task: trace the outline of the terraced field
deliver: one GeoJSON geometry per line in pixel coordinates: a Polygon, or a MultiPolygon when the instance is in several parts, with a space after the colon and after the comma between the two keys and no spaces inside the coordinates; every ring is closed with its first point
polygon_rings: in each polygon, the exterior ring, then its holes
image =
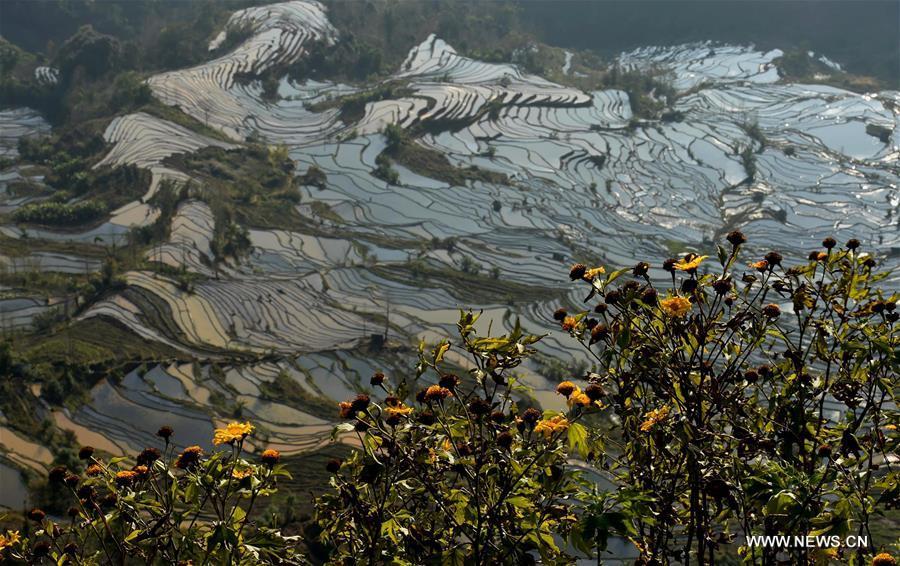
{"type": "MultiPolygon", "coordinates": [[[[83,407],[53,416],[58,426],[111,453],[139,450],[163,423],[176,428],[179,444],[207,443],[214,424],[235,414],[255,420],[267,433],[269,444],[292,454],[327,443],[334,417],[331,403],[367,386],[370,373],[409,371],[409,346],[420,337],[430,341],[453,330],[459,306],[484,309],[495,333],[512,324],[516,315],[533,332],[549,331],[552,311],[562,303],[579,301],[567,279],[567,265],[585,259],[616,266],[693,250],[709,252],[726,231],[742,228],[754,249],[804,257],[824,236],[857,237],[893,267],[900,267],[900,91],[859,94],[827,86],[784,83],[774,63],[780,52],[704,44],[638,50],[619,56],[622,69],[667,69],[679,94],[673,106],[682,120],[646,120],[635,116],[627,93],[616,90],[586,92],[527,74],[512,65],[473,61],[433,35],[414,48],[389,82],[404,85],[402,97],[368,101],[360,118],[347,122],[337,101],[366,89],[322,82],[281,80],[278,101],[263,100],[260,81],[237,80],[302,59],[309,41],[336,41],[337,34],[319,3],[300,0],[239,11],[210,46],[210,63],[149,78],[154,96],[222,134],[220,140],[143,112],[116,117],[105,130],[110,150],[98,167],[132,164],[152,172],[151,188],[143,198],[114,212],[106,223],[81,233],[28,229],[28,238],[113,244],[132,227],[149,225],[160,215],[152,200],[163,181],[184,184],[196,177],[173,164],[171,157],[208,147],[239,148],[250,135],[287,149],[300,175],[314,166],[326,175],[324,183],[300,187],[295,213],[306,221],[294,229],[248,226],[249,254],[217,263],[212,248],[217,228],[214,204],[197,195],[181,203],[172,217],[167,242],[154,246],[145,259],[169,270],[127,272],[125,289],[82,309],[76,320],[116,321],[143,339],[170,348],[195,361],[161,360],[131,371],[120,381],[101,381],[83,407]],[[452,185],[395,161],[396,184],[374,175],[390,143],[382,131],[393,123],[405,129],[417,150],[442,156],[453,171],[493,172],[452,185]],[[219,52],[238,27],[250,35],[227,53],[219,52]],[[886,142],[868,133],[874,127],[890,132],[886,142]],[[190,289],[171,273],[191,274],[190,289]]],[[[14,155],[16,138],[48,131],[46,124],[26,109],[0,113],[0,156],[14,155]]],[[[26,324],[45,306],[25,292],[0,288],[0,316],[7,328],[26,324]]],[[[42,465],[44,455],[24,440],[0,446],[5,456],[1,470],[42,465]]],[[[539,349],[564,360],[583,359],[564,334],[551,329],[539,349]]],[[[536,365],[524,369],[542,404],[558,403],[544,368],[536,365]]],[[[0,173],[0,211],[13,211],[24,201],[4,191],[11,180],[29,173],[15,167],[0,173]]],[[[39,270],[98,269],[78,257],[56,256],[40,261],[39,270]]],[[[20,241],[27,232],[8,224],[0,233],[20,241]]]]}

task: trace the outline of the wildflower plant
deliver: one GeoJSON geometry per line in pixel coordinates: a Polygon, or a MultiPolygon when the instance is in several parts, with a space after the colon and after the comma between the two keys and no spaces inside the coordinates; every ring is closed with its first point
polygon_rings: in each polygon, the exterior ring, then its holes
{"type": "MultiPolygon", "coordinates": [[[[873,519],[898,504],[898,420],[897,401],[900,352],[895,295],[887,295],[876,287],[888,274],[877,269],[877,262],[853,239],[841,250],[830,237],[805,260],[789,267],[777,251],[747,263],[741,256],[746,237],[734,231],[717,253],[718,262],[695,253],[663,263],[665,286],[653,281],[646,263],[593,278],[585,265],[573,266],[570,276],[587,287],[586,311],[554,315],[595,361],[588,380],[619,426],[602,439],[607,447],[593,462],[619,489],[584,495],[585,508],[574,541],[585,552],[603,549],[611,533],[629,538],[639,548],[642,563],[714,563],[727,553],[740,555],[746,563],[771,563],[780,558],[798,564],[830,558],[859,564],[878,551],[870,529],[873,519]],[[747,535],[806,535],[869,536],[870,548],[794,549],[787,552],[745,545],[747,535]]],[[[570,383],[560,393],[572,398],[570,383]]]]}
{"type": "Polygon", "coordinates": [[[30,537],[20,537],[17,531],[0,537],[0,559],[29,564],[122,564],[126,563],[209,564],[297,563],[294,540],[264,526],[250,515],[259,500],[275,493],[278,478],[289,477],[276,450],[264,450],[258,458],[251,458],[245,451],[245,440],[254,429],[250,423],[231,423],[215,432],[214,444],[228,448],[207,454],[199,445],[177,450],[171,440],[173,430],[164,426],[158,432],[161,448],[146,448],[134,458],[118,457],[106,460],[98,457],[92,448],[84,447],[79,452],[84,468],[81,472],[58,467],[49,471],[49,481],[62,486],[70,493],[72,504],[67,519],[60,520],[36,508],[27,514],[34,527],[30,537]]]}
{"type": "Polygon", "coordinates": [[[332,546],[334,563],[379,564],[523,564],[539,559],[548,564],[571,564],[561,539],[577,522],[570,503],[582,482],[566,463],[570,452],[587,452],[586,429],[578,422],[591,408],[579,406],[566,414],[527,408],[516,400],[526,398],[527,389],[513,371],[530,355],[539,337],[523,333],[518,324],[507,336],[481,337],[474,330],[479,314],[460,312],[458,349],[470,362],[468,371],[462,372],[444,359],[452,345],[444,340],[429,352],[423,343],[414,378],[393,380],[376,373],[371,382],[385,394],[381,403],[364,394],[340,404],[340,416],[348,420],[335,431],[355,438],[361,448],[345,461],[330,463],[332,490],[317,502],[317,514],[324,541],[332,546]]]}

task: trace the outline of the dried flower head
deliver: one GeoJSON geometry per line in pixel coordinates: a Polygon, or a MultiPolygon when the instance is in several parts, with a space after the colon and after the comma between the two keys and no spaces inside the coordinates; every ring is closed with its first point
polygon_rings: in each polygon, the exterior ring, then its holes
{"type": "Polygon", "coordinates": [[[825,248],[829,250],[833,249],[837,244],[836,240],[834,238],[830,237],[826,237],[822,242],[822,246],[825,248]]]}
{"type": "Polygon", "coordinates": [[[584,392],[590,400],[595,402],[601,399],[605,393],[604,389],[599,385],[594,383],[590,383],[584,390],[584,392]]]}
{"type": "Polygon", "coordinates": [[[84,446],[80,448],[78,455],[81,460],[87,460],[91,458],[96,450],[90,446],[84,446]]]}
{"type": "Polygon", "coordinates": [[[157,436],[158,436],[168,441],[168,439],[172,436],[174,432],[172,428],[168,426],[163,426],[157,430],[157,436]]]}
{"type": "Polygon", "coordinates": [[[358,412],[365,411],[368,407],[371,401],[369,396],[365,394],[358,394],[351,402],[351,409],[354,414],[358,412]]]}
{"type": "Polygon", "coordinates": [[[48,473],[48,478],[51,483],[62,483],[68,474],[68,470],[63,466],[58,466],[51,469],[48,473]]]}
{"type": "Polygon", "coordinates": [[[775,266],[780,266],[783,259],[783,256],[779,253],[775,251],[770,251],[764,256],[766,260],[770,265],[775,266]]]}
{"type": "Polygon", "coordinates": [[[746,236],[740,231],[736,230],[727,234],[726,239],[735,248],[747,242],[746,236]]]}
{"type": "Polygon", "coordinates": [[[729,277],[724,279],[718,279],[713,282],[712,286],[715,291],[717,295],[725,295],[731,291],[732,287],[732,281],[729,277]]]}
{"type": "Polygon", "coordinates": [[[147,448],[137,455],[136,462],[139,465],[150,465],[161,457],[161,454],[159,450],[155,448],[147,448]]]}
{"type": "Polygon", "coordinates": [[[639,262],[633,267],[632,272],[633,276],[638,277],[644,277],[648,274],[650,266],[647,262],[639,262]]]}
{"type": "Polygon", "coordinates": [[[762,312],[766,317],[771,318],[777,318],[781,314],[781,310],[779,306],[775,304],[770,304],[763,307],[762,312]]]}
{"type": "Polygon", "coordinates": [[[176,468],[183,469],[190,469],[198,463],[204,451],[197,445],[186,447],[177,458],[174,464],[176,468]]]}
{"type": "Polygon", "coordinates": [[[370,379],[370,384],[373,386],[378,386],[382,385],[385,379],[385,374],[379,371],[374,373],[370,379]]]}
{"type": "Polygon", "coordinates": [[[562,381],[556,388],[557,393],[566,397],[569,397],[577,388],[573,382],[569,381],[562,381]]]}
{"type": "Polygon", "coordinates": [[[600,323],[595,326],[591,331],[590,344],[594,344],[602,340],[605,340],[609,335],[609,329],[606,324],[600,323]]]}
{"type": "Polygon", "coordinates": [[[527,408],[522,415],[522,419],[526,424],[534,425],[542,416],[540,411],[534,408],[527,408]]]}
{"type": "Polygon", "coordinates": [[[569,275],[571,280],[577,280],[583,278],[587,271],[587,267],[583,264],[579,263],[575,263],[570,269],[569,275]]]}

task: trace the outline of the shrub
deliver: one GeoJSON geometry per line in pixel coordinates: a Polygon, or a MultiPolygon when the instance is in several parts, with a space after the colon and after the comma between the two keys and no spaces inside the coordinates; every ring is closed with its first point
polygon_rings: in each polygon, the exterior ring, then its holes
{"type": "Polygon", "coordinates": [[[387,395],[381,403],[363,394],[340,405],[341,416],[348,420],[337,431],[357,435],[362,448],[344,462],[331,462],[333,490],[317,501],[317,515],[324,541],[332,545],[335,563],[365,563],[522,564],[539,554],[547,563],[567,563],[570,559],[557,545],[556,535],[565,534],[576,520],[565,500],[576,492],[578,480],[565,463],[570,448],[585,451],[586,429],[578,422],[585,413],[580,410],[568,415],[522,407],[513,397],[526,389],[511,371],[532,353],[538,337],[524,334],[517,324],[513,331],[503,337],[478,337],[473,329],[478,316],[470,312],[461,314],[458,324],[461,349],[472,361],[464,380],[453,374],[444,357],[451,345],[443,340],[428,354],[422,344],[415,379],[392,382],[377,373],[371,381],[387,395]],[[437,383],[422,382],[426,375],[433,375],[437,383]]]}
{"type": "Polygon", "coordinates": [[[37,526],[27,538],[13,531],[0,536],[0,551],[5,559],[25,563],[117,564],[122,563],[295,563],[294,545],[277,531],[261,526],[251,519],[254,503],[276,492],[276,479],[290,476],[279,462],[279,453],[266,449],[255,462],[247,459],[243,451],[245,438],[252,432],[252,424],[235,422],[215,431],[214,444],[229,448],[208,455],[196,445],[178,452],[170,441],[172,430],[168,427],[161,428],[162,450],[148,447],[133,460],[123,458],[101,459],[90,446],[82,448],[79,453],[84,468],[81,473],[61,467],[51,469],[48,481],[69,494],[72,504],[68,512],[69,520],[59,521],[36,508],[27,515],[37,526]]]}
{"type": "Polygon", "coordinates": [[[13,217],[16,222],[58,226],[75,226],[93,221],[103,216],[106,212],[106,207],[102,202],[90,200],[71,204],[67,204],[55,202],[46,202],[26,205],[14,212],[13,217]]]}
{"type": "Polygon", "coordinates": [[[888,457],[900,448],[896,399],[900,352],[895,295],[887,296],[875,286],[888,274],[877,270],[876,261],[853,239],[841,250],[830,237],[803,262],[789,267],[779,253],[773,251],[742,268],[738,261],[744,238],[741,233],[729,233],[730,249],[718,247],[718,265],[705,274],[707,256],[690,255],[663,263],[672,284],[661,287],[649,279],[647,263],[606,274],[577,264],[570,276],[588,285],[592,311],[560,315],[561,324],[596,362],[590,385],[603,392],[601,399],[621,424],[615,449],[604,452],[595,463],[620,489],[587,497],[580,537],[602,548],[605,537],[612,531],[636,541],[644,564],[677,561],[703,564],[721,561],[730,543],[738,541],[737,551],[747,563],[773,563],[778,559],[797,564],[838,557],[858,563],[874,549],[795,549],[776,556],[777,550],[745,546],[746,535],[869,535],[872,518],[897,503],[899,473],[888,457]],[[634,279],[616,287],[613,283],[630,271],[634,279]]]}

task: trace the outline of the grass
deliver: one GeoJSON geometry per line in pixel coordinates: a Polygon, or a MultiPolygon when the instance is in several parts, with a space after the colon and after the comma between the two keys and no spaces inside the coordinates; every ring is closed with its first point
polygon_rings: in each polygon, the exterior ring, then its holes
{"type": "Polygon", "coordinates": [[[20,352],[21,358],[55,364],[86,364],[90,365],[123,363],[131,360],[176,359],[184,356],[178,352],[159,343],[147,341],[119,323],[107,319],[91,318],[74,322],[57,330],[53,334],[29,335],[21,337],[14,342],[15,349],[20,352]]]}
{"type": "Polygon", "coordinates": [[[332,401],[329,399],[312,395],[299,383],[285,372],[280,372],[272,382],[261,382],[259,387],[263,397],[276,402],[284,403],[288,405],[325,419],[334,419],[335,412],[332,401]]]}
{"type": "Polygon", "coordinates": [[[422,260],[405,265],[375,266],[372,270],[376,276],[406,284],[417,279],[423,286],[438,285],[445,289],[463,304],[499,303],[506,304],[513,298],[517,302],[560,300],[566,295],[559,290],[550,287],[530,286],[504,279],[494,279],[487,270],[477,274],[441,267],[436,267],[422,260]]]}
{"type": "Polygon", "coordinates": [[[476,166],[465,168],[454,166],[443,153],[424,146],[412,140],[405,140],[389,154],[397,163],[420,175],[442,181],[454,186],[464,186],[471,182],[478,181],[493,184],[503,184],[508,185],[510,181],[507,175],[482,169],[476,166]]]}

